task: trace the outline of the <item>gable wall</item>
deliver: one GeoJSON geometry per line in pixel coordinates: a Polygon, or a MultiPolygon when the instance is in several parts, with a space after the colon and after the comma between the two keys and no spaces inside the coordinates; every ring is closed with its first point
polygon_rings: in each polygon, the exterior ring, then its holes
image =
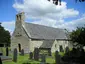
{"type": "Polygon", "coordinates": [[[13,52],[14,48],[17,48],[18,51],[18,44],[21,44],[21,48],[25,50],[23,51],[27,52],[25,53],[29,52],[29,48],[30,44],[29,46],[30,38],[29,39],[23,28],[21,26],[21,30],[19,27],[16,27],[14,32],[11,38],[11,49],[13,52]]]}
{"type": "Polygon", "coordinates": [[[67,48],[65,47],[70,45],[67,44],[70,42],[63,40],[55,40],[51,49],[51,52],[55,52],[56,50],[60,51],[59,48],[60,45],[62,45],[63,49],[67,48]]]}

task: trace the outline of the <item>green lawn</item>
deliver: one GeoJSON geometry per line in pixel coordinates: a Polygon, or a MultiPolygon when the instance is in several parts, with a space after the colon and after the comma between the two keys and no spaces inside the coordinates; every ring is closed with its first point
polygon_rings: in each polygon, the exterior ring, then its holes
{"type": "MultiPolygon", "coordinates": [[[[25,63],[34,64],[40,64],[41,59],[38,60],[40,61],[31,60],[29,59],[29,55],[27,54],[23,55],[25,56],[18,55],[18,59],[17,62],[9,61],[3,61],[3,64],[21,64],[25,63]]],[[[54,58],[49,58],[51,57],[47,58],[49,57],[46,58],[46,63],[53,64],[55,63],[55,53],[53,53],[52,56],[54,58]]],[[[59,54],[62,56],[65,54],[61,52],[59,54]]],[[[5,47],[3,50],[5,56],[5,47]]],[[[12,56],[14,55],[10,54],[9,56],[13,58],[12,56]]]]}
{"type": "MultiPolygon", "coordinates": [[[[9,61],[4,61],[3,64],[20,64],[27,63],[27,62],[31,64],[37,63],[35,64],[40,64],[41,59],[39,59],[39,61],[30,60],[29,57],[30,56],[26,54],[23,56],[18,55],[18,61],[17,62],[9,61]]],[[[52,63],[50,64],[55,63],[55,60],[51,58],[46,58],[46,63],[52,63]]]]}

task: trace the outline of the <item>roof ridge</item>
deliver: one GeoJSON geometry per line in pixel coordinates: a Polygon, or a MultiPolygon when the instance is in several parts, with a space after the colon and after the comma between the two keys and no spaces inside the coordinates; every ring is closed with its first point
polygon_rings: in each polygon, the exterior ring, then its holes
{"type": "Polygon", "coordinates": [[[25,23],[29,24],[36,25],[44,27],[51,28],[55,29],[64,30],[64,29],[54,27],[43,25],[37,24],[26,22],[25,23]]]}

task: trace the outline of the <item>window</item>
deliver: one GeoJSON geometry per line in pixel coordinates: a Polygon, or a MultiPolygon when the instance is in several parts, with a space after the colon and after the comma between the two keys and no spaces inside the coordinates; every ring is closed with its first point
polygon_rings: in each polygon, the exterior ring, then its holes
{"type": "Polygon", "coordinates": [[[18,44],[19,50],[20,53],[21,51],[21,44],[18,44]]]}
{"type": "Polygon", "coordinates": [[[16,17],[17,21],[18,19],[18,14],[16,17]]]}
{"type": "Polygon", "coordinates": [[[21,15],[19,15],[19,20],[21,20],[21,15]]]}
{"type": "Polygon", "coordinates": [[[18,37],[23,36],[19,33],[18,33],[14,36],[18,37]]]}

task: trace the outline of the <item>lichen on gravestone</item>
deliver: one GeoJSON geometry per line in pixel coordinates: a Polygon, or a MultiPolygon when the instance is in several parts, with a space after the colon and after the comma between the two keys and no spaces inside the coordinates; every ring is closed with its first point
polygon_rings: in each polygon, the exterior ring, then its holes
{"type": "Polygon", "coordinates": [[[13,54],[13,61],[16,62],[17,62],[17,57],[18,53],[17,52],[17,48],[15,48],[13,54]]]}
{"type": "Polygon", "coordinates": [[[39,50],[40,49],[36,48],[34,50],[34,60],[38,61],[39,59],[39,50]]]}

